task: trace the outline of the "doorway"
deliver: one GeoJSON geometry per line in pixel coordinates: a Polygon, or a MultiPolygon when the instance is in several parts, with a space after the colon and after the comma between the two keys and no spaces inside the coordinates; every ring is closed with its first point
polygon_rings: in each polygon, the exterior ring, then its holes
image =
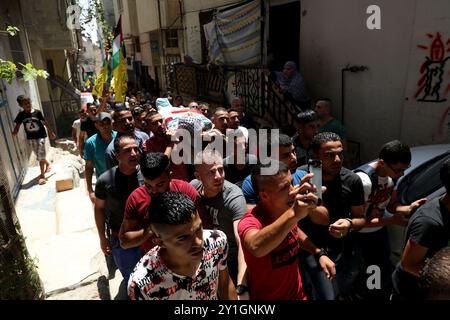
{"type": "Polygon", "coordinates": [[[268,50],[267,55],[272,57],[268,61],[268,67],[272,70],[281,70],[286,61],[293,61],[299,66],[299,52],[300,30],[300,2],[299,0],[287,3],[284,3],[287,1],[271,1],[269,9],[269,29],[268,50]]]}

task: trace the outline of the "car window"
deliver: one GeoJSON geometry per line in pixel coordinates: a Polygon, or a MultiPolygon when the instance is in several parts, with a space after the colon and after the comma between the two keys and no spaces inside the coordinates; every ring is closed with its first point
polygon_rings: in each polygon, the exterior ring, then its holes
{"type": "Polygon", "coordinates": [[[428,196],[443,186],[440,179],[440,168],[443,162],[450,157],[450,153],[445,153],[426,162],[409,173],[405,178],[400,181],[398,188],[398,198],[401,204],[409,204],[417,200],[428,196]]]}

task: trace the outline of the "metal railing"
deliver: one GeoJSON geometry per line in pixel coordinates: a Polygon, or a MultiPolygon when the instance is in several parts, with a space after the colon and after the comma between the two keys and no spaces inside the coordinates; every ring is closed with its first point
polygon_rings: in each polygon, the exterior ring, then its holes
{"type": "Polygon", "coordinates": [[[198,99],[216,103],[226,106],[232,103],[228,101],[226,92],[230,90],[232,95],[241,98],[246,108],[246,110],[259,117],[269,116],[279,124],[291,124],[297,113],[301,111],[299,107],[287,99],[279,92],[278,87],[265,73],[265,66],[216,66],[175,64],[171,67],[170,80],[173,90],[180,94],[198,99]],[[233,86],[228,89],[228,85],[233,86]]]}

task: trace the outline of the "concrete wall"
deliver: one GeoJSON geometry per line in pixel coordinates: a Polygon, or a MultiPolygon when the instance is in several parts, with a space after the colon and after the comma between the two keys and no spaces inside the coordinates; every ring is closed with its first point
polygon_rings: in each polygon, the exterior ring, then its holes
{"type": "Polygon", "coordinates": [[[155,0],[136,0],[136,4],[138,17],[138,24],[139,32],[142,33],[149,32],[154,30],[159,29],[159,25],[158,14],[157,4],[155,0]]]}
{"type": "Polygon", "coordinates": [[[415,11],[414,31],[411,38],[411,50],[408,62],[408,76],[406,84],[405,97],[401,127],[401,138],[410,144],[421,144],[450,142],[450,132],[449,128],[450,122],[449,112],[450,108],[450,2],[443,0],[428,2],[422,0],[416,2],[415,11]],[[427,59],[435,61],[427,69],[423,64],[427,59]],[[440,74],[433,76],[428,72],[434,69],[440,74]],[[429,90],[427,86],[428,79],[432,82],[429,90]],[[423,78],[425,87],[422,87],[419,83],[423,78]],[[439,94],[439,99],[436,94],[431,94],[435,88],[435,92],[439,94]],[[442,81],[438,78],[442,76],[442,81]]]}
{"type": "MultiPolygon", "coordinates": [[[[448,105],[448,101],[439,103],[419,102],[414,98],[415,90],[421,75],[419,69],[428,53],[416,46],[421,44],[427,46],[431,45],[430,39],[426,34],[440,32],[445,43],[449,36],[450,1],[438,0],[431,2],[423,0],[399,0],[395,1],[383,0],[374,1],[364,0],[343,0],[339,1],[313,0],[302,0],[300,68],[313,97],[326,96],[331,98],[334,103],[333,112],[337,118],[341,119],[341,71],[347,64],[368,66],[369,70],[358,73],[345,73],[345,112],[344,119],[348,132],[348,138],[361,142],[361,156],[363,161],[376,157],[381,145],[390,139],[399,138],[412,145],[434,143],[433,132],[443,112],[448,105]],[[370,15],[365,12],[371,4],[377,4],[381,10],[381,30],[369,30],[365,24],[370,15]]],[[[448,84],[449,60],[446,67],[444,83],[448,84]]]]}

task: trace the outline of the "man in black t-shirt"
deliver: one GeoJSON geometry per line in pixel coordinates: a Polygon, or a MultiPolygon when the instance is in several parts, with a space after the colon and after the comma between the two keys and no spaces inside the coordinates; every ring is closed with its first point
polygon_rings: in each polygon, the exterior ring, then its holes
{"type": "Polygon", "coordinates": [[[237,136],[233,136],[233,148],[232,153],[223,159],[223,163],[225,174],[226,179],[230,182],[235,184],[241,188],[243,182],[245,178],[251,174],[252,169],[257,163],[257,156],[248,153],[246,139],[241,132],[237,136]]]}
{"type": "Polygon", "coordinates": [[[322,195],[323,209],[329,218],[330,225],[324,226],[313,223],[309,217],[300,221],[299,226],[311,239],[319,247],[326,248],[329,257],[335,262],[337,271],[336,282],[332,283],[322,275],[313,256],[304,257],[305,271],[311,280],[316,299],[323,300],[332,300],[338,298],[346,298],[351,292],[353,283],[357,268],[354,257],[354,247],[352,241],[351,230],[360,228],[365,225],[364,208],[364,192],[362,182],[356,174],[342,166],[343,160],[343,147],[341,139],[336,133],[324,132],[316,135],[313,139],[311,146],[314,159],[322,160],[322,183],[327,189],[322,195]]]}
{"type": "Polygon", "coordinates": [[[103,173],[99,178],[96,184],[95,193],[96,200],[95,205],[95,219],[100,241],[100,245],[102,250],[105,255],[113,255],[114,260],[122,275],[127,284],[128,278],[140,258],[140,252],[139,247],[125,249],[121,248],[119,238],[119,232],[123,218],[126,202],[130,194],[138,187],[143,184],[143,178],[138,168],[139,156],[137,143],[134,137],[123,135],[115,139],[114,146],[116,154],[119,164],[103,173]]]}
{"type": "Polygon", "coordinates": [[[99,132],[96,126],[95,125],[96,121],[97,107],[95,104],[91,103],[87,103],[87,116],[85,120],[81,122],[80,129],[79,142],[78,140],[79,152],[82,159],[84,156],[84,148],[85,140],[86,140],[95,134],[99,132]]]}
{"type": "Polygon", "coordinates": [[[401,260],[393,274],[393,280],[394,290],[393,299],[416,299],[420,298],[420,293],[418,285],[419,271],[426,259],[430,257],[440,249],[450,245],[450,157],[442,165],[440,171],[440,177],[446,191],[445,195],[431,200],[418,209],[413,215],[408,223],[407,232],[407,239],[401,260]]]}
{"type": "Polygon", "coordinates": [[[46,183],[45,173],[50,171],[50,164],[46,158],[45,139],[47,135],[45,128],[47,128],[50,139],[56,139],[56,135],[52,130],[43,116],[41,111],[33,109],[30,98],[21,95],[17,97],[18,105],[24,109],[17,116],[14,121],[16,125],[12,133],[13,137],[17,134],[21,124],[23,123],[27,138],[31,145],[33,151],[36,155],[38,162],[39,160],[41,175],[40,173],[39,184],[41,185],[46,183]]]}

